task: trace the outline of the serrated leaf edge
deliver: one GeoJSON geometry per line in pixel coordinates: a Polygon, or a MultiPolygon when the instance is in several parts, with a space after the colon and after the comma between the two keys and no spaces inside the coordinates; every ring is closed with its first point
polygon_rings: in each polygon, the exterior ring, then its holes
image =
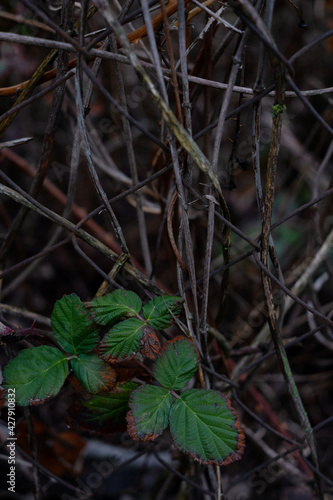
{"type": "MultiPolygon", "coordinates": [[[[166,426],[159,432],[154,434],[153,432],[147,434],[143,437],[139,437],[137,434],[136,423],[134,419],[133,412],[133,408],[130,406],[133,404],[131,400],[132,394],[136,391],[134,390],[131,395],[129,402],[130,411],[126,415],[127,426],[127,430],[130,436],[133,439],[137,441],[152,441],[159,437],[169,425],[169,414],[167,418],[168,422],[166,426]]],[[[170,392],[167,388],[162,388],[166,390],[163,400],[164,401],[166,397],[170,397],[170,392]]],[[[169,413],[173,404],[172,402],[169,409],[169,413]]],[[[161,386],[156,386],[159,387],[161,386]]],[[[161,400],[162,402],[162,397],[161,400]]]]}
{"type": "MultiPolygon", "coordinates": [[[[56,396],[60,392],[62,385],[57,392],[53,394],[47,395],[42,398],[29,398],[25,404],[21,404],[18,402],[21,406],[33,405],[37,405],[42,404],[47,400],[56,396]]],[[[67,364],[67,373],[64,379],[65,382],[67,376],[68,376],[69,371],[67,358],[64,354],[64,358],[60,359],[55,363],[50,366],[49,370],[56,366],[58,364],[62,363],[66,358],[67,364]]],[[[7,365],[4,370],[5,379],[2,385],[5,389],[9,388],[7,382],[6,384],[6,379],[5,370],[9,365],[11,361],[16,359],[19,357],[20,353],[14,358],[11,359],[7,365]]],[[[43,379],[39,373],[36,377],[30,380],[29,384],[33,383],[36,379],[40,378],[41,382],[37,391],[34,392],[39,392],[43,384],[43,379]]],[[[19,385],[15,384],[15,388],[19,389],[28,383],[23,383],[19,385]]],[[[63,354],[59,349],[55,347],[51,348],[63,354]]],[[[30,349],[37,349],[34,347],[30,347],[30,349]]],[[[50,346],[39,346],[42,347],[52,347],[50,346]]],[[[28,349],[26,349],[20,352],[24,352],[28,349]]]]}
{"type": "MultiPolygon", "coordinates": [[[[174,437],[172,436],[175,447],[184,453],[188,454],[196,461],[204,465],[208,465],[215,464],[219,466],[225,466],[230,464],[241,459],[243,455],[245,448],[245,434],[240,422],[240,417],[236,410],[232,407],[231,402],[228,397],[224,394],[217,391],[216,392],[225,399],[228,409],[235,415],[236,419],[234,423],[234,427],[238,430],[237,443],[237,449],[229,454],[225,459],[221,460],[203,460],[200,455],[194,453],[189,450],[185,449],[175,441],[174,437]]],[[[171,412],[172,406],[170,409],[170,414],[171,412]]]]}
{"type": "Polygon", "coordinates": [[[106,356],[105,351],[109,350],[107,348],[107,344],[105,344],[105,340],[107,339],[108,335],[112,336],[112,329],[125,322],[132,319],[136,319],[143,324],[131,335],[136,335],[139,330],[141,330],[140,338],[138,335],[138,350],[140,350],[140,341],[142,337],[143,333],[143,327],[147,325],[145,322],[136,318],[128,318],[115,324],[105,335],[100,343],[98,351],[99,351],[99,356],[108,363],[116,363],[130,360],[136,355],[137,351],[133,351],[126,356],[122,357],[113,356],[110,354],[106,356]]]}
{"type": "MultiPolygon", "coordinates": [[[[197,361],[198,363],[196,369],[197,371],[200,361],[200,355],[198,350],[192,340],[182,335],[178,335],[176,336],[170,340],[166,341],[162,346],[159,354],[155,361],[155,363],[153,371],[155,377],[163,387],[165,387],[157,378],[155,374],[155,369],[156,363],[163,355],[167,350],[168,346],[176,343],[177,342],[187,341],[191,346],[193,346],[197,355],[197,361]]],[[[181,388],[174,389],[173,386],[172,388],[168,388],[168,390],[175,389],[173,390],[181,390],[188,382],[189,381],[185,382],[181,388]]],[[[176,380],[175,382],[177,382],[178,378],[178,376],[176,380]]],[[[194,370],[193,374],[193,376],[195,372],[194,370]]]]}

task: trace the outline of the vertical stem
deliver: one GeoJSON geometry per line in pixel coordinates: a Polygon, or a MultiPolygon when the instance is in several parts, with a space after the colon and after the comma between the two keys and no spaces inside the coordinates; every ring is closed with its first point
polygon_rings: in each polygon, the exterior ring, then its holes
{"type": "MultiPolygon", "coordinates": [[[[213,150],[212,167],[216,173],[217,172],[218,162],[221,143],[228,109],[241,62],[241,58],[244,50],[248,35],[248,30],[246,30],[241,39],[233,60],[233,64],[230,76],[228,82],[228,86],[225,93],[218,121],[217,130],[213,150]]],[[[217,326],[222,320],[225,309],[228,284],[229,280],[229,267],[223,273],[221,291],[221,303],[216,318],[217,326]]],[[[231,235],[231,229],[227,226],[225,224],[222,230],[224,263],[228,264],[230,257],[231,235]]],[[[223,197],[221,203],[222,213],[227,220],[230,221],[230,213],[228,207],[223,197]]]]}
{"type": "MultiPolygon", "coordinates": [[[[283,113],[284,109],[285,80],[284,67],[274,54],[270,53],[270,58],[274,73],[276,92],[273,110],[273,116],[272,133],[267,165],[266,184],[266,189],[264,207],[264,216],[262,226],[261,253],[261,262],[267,268],[270,248],[270,229],[274,198],[275,184],[278,156],[280,144],[283,113]]],[[[300,423],[304,430],[311,452],[313,464],[318,468],[318,461],[312,428],[310,423],[291,370],[285,349],[282,341],[279,322],[278,322],[273,300],[271,285],[271,281],[263,268],[261,272],[265,298],[268,311],[268,321],[272,338],[281,370],[287,385],[288,391],[292,401],[300,423]]],[[[315,478],[318,496],[319,499],[323,499],[319,478],[315,473],[315,478]]]]}
{"type": "MultiPolygon", "coordinates": [[[[145,217],[142,207],[142,197],[139,191],[135,194],[136,204],[136,208],[142,253],[146,271],[149,277],[152,272],[152,264],[149,247],[145,217]]],[[[121,115],[125,139],[126,139],[127,151],[128,158],[133,185],[136,185],[139,181],[136,160],[133,144],[132,132],[129,121],[124,115],[121,115]]],[[[125,111],[128,112],[124,84],[119,63],[115,63],[115,68],[117,85],[120,104],[125,111]]],[[[112,48],[115,53],[117,52],[117,44],[113,36],[112,44],[112,48]]]]}

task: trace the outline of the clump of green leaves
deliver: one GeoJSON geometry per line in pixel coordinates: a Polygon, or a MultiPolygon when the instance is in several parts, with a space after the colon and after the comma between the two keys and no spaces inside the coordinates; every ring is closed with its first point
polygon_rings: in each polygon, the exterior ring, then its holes
{"type": "Polygon", "coordinates": [[[200,361],[198,351],[192,342],[184,336],[177,336],[161,345],[155,330],[167,329],[180,312],[182,302],[179,297],[164,296],[155,298],[143,305],[138,295],[131,291],[117,290],[112,293],[83,304],[76,295],[64,296],[55,304],[51,318],[52,329],[59,347],[44,345],[23,350],[7,366],[4,371],[6,388],[15,388],[17,401],[20,405],[39,404],[59,393],[71,369],[81,389],[75,394],[70,416],[77,419],[83,429],[103,433],[121,430],[126,423],[129,434],[135,440],[154,440],[169,426],[175,445],[201,463],[227,464],[239,459],[244,451],[244,434],[239,421],[239,417],[224,395],[216,391],[193,388],[185,388],[197,370],[200,361]],[[153,368],[149,368],[143,377],[142,363],[135,362],[139,352],[141,358],[154,361],[153,368]],[[142,386],[137,384],[138,377],[142,379],[142,386]],[[104,335],[100,331],[109,328],[104,335]]]}
{"type": "Polygon", "coordinates": [[[197,370],[199,361],[199,355],[193,343],[184,337],[178,336],[163,345],[162,351],[155,363],[153,373],[160,386],[146,385],[134,390],[131,395],[129,404],[131,411],[127,414],[128,430],[132,438],[138,440],[153,440],[163,432],[168,424],[176,446],[200,462],[206,464],[213,463],[221,465],[230,463],[240,458],[244,449],[244,436],[237,413],[231,407],[229,400],[222,394],[216,391],[197,389],[184,390],[180,395],[175,392],[183,389],[197,370]]]}
{"type": "Polygon", "coordinates": [[[15,388],[17,404],[23,405],[43,403],[47,398],[55,396],[61,389],[69,373],[69,363],[73,372],[84,388],[91,393],[95,393],[106,390],[114,385],[116,377],[114,369],[100,358],[94,351],[99,341],[98,328],[91,319],[84,305],[76,295],[69,295],[56,302],[51,318],[51,323],[55,337],[61,349],[44,345],[23,350],[7,366],[4,371],[5,380],[4,387],[9,388],[15,388]]]}

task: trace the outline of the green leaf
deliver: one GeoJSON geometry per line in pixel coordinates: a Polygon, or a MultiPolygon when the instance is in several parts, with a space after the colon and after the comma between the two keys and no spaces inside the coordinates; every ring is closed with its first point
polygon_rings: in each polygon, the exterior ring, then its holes
{"type": "Polygon", "coordinates": [[[165,388],[149,385],[138,388],[132,393],[129,404],[131,411],[127,416],[128,428],[129,433],[132,438],[138,440],[153,440],[162,433],[164,429],[168,426],[169,420],[169,414],[173,399],[170,393],[165,388]]]}
{"type": "Polygon", "coordinates": [[[124,316],[132,317],[137,315],[140,311],[142,307],[142,303],[141,300],[137,294],[131,291],[121,290],[117,290],[112,293],[95,299],[88,304],[88,306],[92,312],[96,322],[101,325],[105,325],[115,321],[124,316]]]}
{"type": "Polygon", "coordinates": [[[140,340],[143,334],[142,329],[145,323],[135,318],[130,318],[117,324],[105,335],[100,347],[100,354],[105,359],[113,361],[120,361],[129,357],[133,357],[140,347],[140,340]]]}
{"type": "Polygon", "coordinates": [[[169,296],[161,296],[153,299],[143,306],[143,311],[144,317],[152,328],[161,329],[166,328],[171,325],[172,318],[180,313],[182,301],[181,297],[169,296]]]}
{"type": "Polygon", "coordinates": [[[80,354],[79,357],[71,360],[71,366],[75,375],[86,391],[93,393],[102,392],[111,388],[115,383],[116,377],[116,373],[114,369],[104,361],[98,357],[98,355],[94,353],[87,354],[80,354]]]}
{"type": "Polygon", "coordinates": [[[245,446],[244,433],[240,425],[238,413],[231,407],[230,401],[222,394],[216,391],[197,389],[191,389],[181,394],[172,407],[170,413],[170,429],[176,445],[183,451],[188,453],[196,460],[204,464],[214,463],[218,465],[226,465],[241,458],[245,446]]]}
{"type": "Polygon", "coordinates": [[[89,317],[88,313],[77,295],[76,294],[66,295],[56,302],[52,313],[51,320],[52,328],[55,336],[60,346],[67,352],[71,354],[78,354],[92,351],[99,341],[98,330],[89,317]]]}
{"type": "Polygon", "coordinates": [[[17,357],[11,360],[4,370],[5,381],[3,386],[8,389],[15,389],[16,400],[18,404],[25,406],[29,404],[36,404],[44,402],[45,399],[56,395],[60,390],[68,374],[68,362],[65,355],[61,351],[56,348],[48,346],[40,346],[26,349],[20,352],[17,357]]]}
{"type": "Polygon", "coordinates": [[[184,337],[178,336],[172,340],[164,343],[160,356],[155,362],[154,375],[160,384],[169,389],[179,390],[182,389],[191,378],[198,368],[199,356],[198,352],[193,343],[184,337]]]}
{"type": "Polygon", "coordinates": [[[126,430],[126,422],[125,418],[129,408],[128,402],[130,395],[137,386],[134,382],[128,382],[124,383],[118,383],[110,392],[93,395],[91,394],[83,396],[79,396],[75,395],[75,403],[70,410],[70,420],[74,419],[78,421],[81,429],[101,433],[106,433],[117,432],[126,430]]]}

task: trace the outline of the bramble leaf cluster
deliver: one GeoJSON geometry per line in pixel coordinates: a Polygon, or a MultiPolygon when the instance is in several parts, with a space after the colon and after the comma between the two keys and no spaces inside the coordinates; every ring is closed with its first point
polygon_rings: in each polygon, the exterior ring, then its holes
{"type": "Polygon", "coordinates": [[[193,342],[183,336],[177,336],[161,345],[155,329],[160,330],[169,327],[181,310],[182,301],[179,297],[167,296],[156,297],[143,305],[139,296],[131,291],[118,290],[83,304],[76,294],[64,296],[55,304],[51,317],[51,325],[58,346],[41,345],[22,350],[17,357],[11,360],[4,371],[5,380],[4,387],[15,389],[17,401],[20,405],[40,404],[59,393],[69,374],[77,381],[72,385],[77,390],[71,410],[71,416],[79,420],[82,429],[105,433],[122,429],[127,421],[127,431],[133,439],[146,441],[156,439],[168,426],[177,447],[201,463],[227,464],[240,459],[244,449],[244,434],[239,421],[239,417],[227,398],[220,392],[195,388],[186,388],[198,368],[200,360],[199,354],[193,342]],[[137,382],[138,374],[142,375],[135,360],[139,352],[141,357],[153,362],[153,367],[148,370],[148,377],[139,388],[137,382]],[[103,335],[106,326],[108,330],[103,335]]]}

